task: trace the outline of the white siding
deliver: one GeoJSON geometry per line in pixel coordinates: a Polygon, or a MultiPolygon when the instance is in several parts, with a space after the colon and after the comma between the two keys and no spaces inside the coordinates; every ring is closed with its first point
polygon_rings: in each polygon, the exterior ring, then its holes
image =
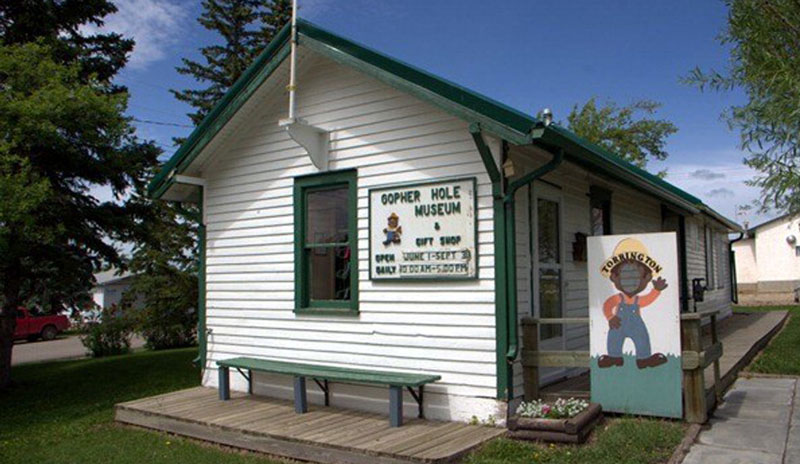
{"type": "MultiPolygon", "coordinates": [[[[441,374],[442,380],[426,388],[426,415],[433,418],[461,420],[497,414],[496,387],[495,320],[491,185],[466,123],[353,70],[305,52],[299,68],[298,115],[311,124],[327,129],[331,133],[330,170],[358,168],[359,316],[304,316],[294,314],[293,177],[317,172],[306,154],[278,126],[279,118],[285,117],[286,103],[281,93],[256,94],[259,104],[224,143],[218,143],[210,166],[205,168],[207,233],[207,318],[210,335],[205,385],[216,385],[216,360],[245,355],[288,361],[309,362],[357,368],[397,370],[441,374]],[[445,283],[371,282],[368,278],[368,188],[441,177],[478,177],[479,281],[445,283]]],[[[332,404],[386,412],[388,389],[363,386],[333,385],[332,404]]],[[[256,392],[289,397],[291,378],[257,375],[256,392]]],[[[245,390],[244,379],[233,373],[232,387],[245,390]]],[[[416,414],[413,399],[406,398],[406,415],[416,414]]],[[[319,396],[312,394],[311,401],[321,401],[319,396]]],[[[488,140],[496,151],[499,143],[488,140]]]]}
{"type": "MultiPolygon", "coordinates": [[[[577,232],[590,235],[590,187],[594,185],[611,191],[611,228],[613,234],[657,232],[663,231],[661,201],[653,197],[589,172],[569,162],[565,162],[554,171],[544,176],[545,183],[560,189],[564,209],[561,242],[564,252],[564,317],[588,317],[588,286],[586,262],[573,260],[572,247],[577,232]]],[[[532,308],[531,301],[536,305],[536,296],[530,297],[530,251],[528,214],[523,212],[528,206],[528,194],[517,194],[517,253],[519,316],[523,317],[531,314],[532,308]]],[[[551,155],[529,148],[513,148],[510,154],[517,171],[516,175],[521,176],[549,160],[551,155]]],[[[729,314],[730,308],[730,297],[728,279],[728,260],[724,259],[725,266],[721,272],[726,286],[721,289],[714,289],[707,293],[707,303],[698,309],[716,307],[729,314]]],[[[565,332],[565,350],[587,350],[589,346],[588,335],[588,325],[567,325],[565,332]]],[[[705,273],[702,242],[698,251],[696,242],[690,239],[692,232],[687,230],[689,279],[698,272],[705,273]]],[[[514,396],[521,396],[523,387],[521,365],[517,361],[514,368],[514,396]]],[[[724,242],[723,252],[727,254],[727,235],[720,230],[717,234],[718,239],[724,242]]],[[[576,374],[576,370],[563,373],[569,375],[576,374]]],[[[537,181],[532,188],[543,184],[537,181]]],[[[696,220],[690,217],[686,224],[696,220]]]]}
{"type": "Polygon", "coordinates": [[[755,284],[758,280],[758,273],[756,257],[755,239],[746,239],[733,244],[733,248],[735,253],[736,276],[738,284],[755,284]]]}
{"type": "Polygon", "coordinates": [[[706,251],[705,228],[709,227],[712,231],[712,236],[716,243],[713,248],[712,256],[714,260],[714,286],[709,285],[704,297],[704,301],[696,304],[698,311],[718,309],[723,317],[731,314],[731,307],[730,260],[728,259],[729,241],[727,231],[722,229],[715,222],[703,217],[693,217],[686,220],[687,238],[687,272],[689,300],[689,311],[693,310],[694,302],[691,298],[691,281],[695,278],[706,278],[706,251]]]}
{"type": "Polygon", "coordinates": [[[800,235],[800,218],[786,217],[758,226],[749,239],[737,241],[734,245],[740,302],[744,304],[788,304],[795,300],[795,291],[800,285],[800,253],[797,248],[800,244],[797,240],[800,235]],[[790,237],[795,237],[792,244],[790,237]]]}
{"type": "Polygon", "coordinates": [[[758,282],[797,282],[800,278],[800,258],[794,248],[800,244],[797,240],[800,235],[800,219],[793,219],[788,218],[765,225],[757,229],[755,238],[756,246],[755,254],[757,258],[758,282]],[[795,243],[788,243],[787,238],[791,236],[795,236],[795,243]]]}

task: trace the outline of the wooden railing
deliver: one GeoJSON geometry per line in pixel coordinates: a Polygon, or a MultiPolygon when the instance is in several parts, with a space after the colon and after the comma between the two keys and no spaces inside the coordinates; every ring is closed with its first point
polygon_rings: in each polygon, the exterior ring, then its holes
{"type": "MultiPolygon", "coordinates": [[[[719,361],[723,352],[722,344],[719,340],[717,329],[718,310],[700,312],[681,314],[682,364],[684,375],[684,416],[687,421],[693,423],[705,423],[708,417],[708,411],[721,400],[722,390],[719,361]],[[707,347],[703,348],[702,321],[710,317],[711,344],[707,347]],[[713,365],[713,386],[707,393],[704,376],[704,369],[713,365]]],[[[523,348],[521,353],[523,370],[524,394],[526,402],[541,397],[539,381],[539,369],[549,367],[590,368],[590,354],[588,350],[565,351],[539,350],[539,325],[550,324],[589,324],[589,317],[555,318],[535,318],[527,317],[522,319],[523,348]]]]}

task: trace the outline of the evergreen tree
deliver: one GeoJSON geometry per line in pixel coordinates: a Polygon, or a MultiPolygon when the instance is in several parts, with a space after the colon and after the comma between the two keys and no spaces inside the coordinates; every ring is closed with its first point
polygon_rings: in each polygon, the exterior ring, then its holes
{"type": "Polygon", "coordinates": [[[141,188],[134,195],[132,201],[148,207],[147,228],[134,246],[128,269],[136,275],[129,289],[123,297],[123,305],[130,313],[138,331],[144,338],[149,349],[163,349],[189,346],[195,342],[198,303],[197,256],[199,209],[195,207],[182,208],[173,203],[162,201],[152,201],[147,197],[145,189],[141,188]]]}
{"type": "Polygon", "coordinates": [[[101,25],[103,17],[117,9],[106,0],[7,0],[0,3],[0,87],[3,91],[0,107],[0,190],[3,194],[0,222],[0,290],[3,296],[0,311],[0,389],[10,384],[10,367],[17,308],[37,296],[44,306],[51,306],[56,299],[73,298],[80,289],[87,291],[93,283],[93,272],[104,264],[123,266],[123,261],[113,243],[133,241],[145,211],[140,205],[119,201],[99,202],[89,191],[94,186],[107,186],[121,199],[132,188],[141,183],[146,170],[154,164],[160,151],[152,144],[139,141],[126,115],[127,95],[124,89],[113,85],[112,78],[125,63],[134,43],[115,34],[81,35],[81,26],[87,24],[101,25]]]}
{"type": "Polygon", "coordinates": [[[199,82],[209,84],[203,89],[172,90],[176,98],[191,105],[196,111],[189,115],[196,126],[201,121],[287,22],[291,20],[291,0],[204,0],[202,5],[204,10],[198,21],[203,27],[220,35],[222,39],[221,43],[203,47],[200,51],[205,61],[204,63],[184,58],[183,65],[177,69],[179,73],[192,76],[199,82]]]}
{"type": "MultiPolygon", "coordinates": [[[[126,39],[115,33],[86,34],[81,32],[81,27],[88,24],[102,26],[104,17],[117,11],[116,6],[109,0],[3,0],[0,4],[0,44],[11,45],[40,41],[49,47],[56,62],[63,64],[80,63],[79,73],[84,80],[92,76],[103,83],[108,83],[126,63],[127,57],[133,50],[134,40],[126,39]]],[[[123,90],[115,87],[116,91],[123,90]]]]}

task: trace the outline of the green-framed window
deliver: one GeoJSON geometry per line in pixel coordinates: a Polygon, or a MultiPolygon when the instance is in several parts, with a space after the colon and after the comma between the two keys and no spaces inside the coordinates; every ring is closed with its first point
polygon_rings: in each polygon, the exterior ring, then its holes
{"type": "Polygon", "coordinates": [[[357,201],[357,174],[355,170],[347,170],[295,178],[294,189],[295,268],[295,312],[317,314],[358,314],[357,201]]]}

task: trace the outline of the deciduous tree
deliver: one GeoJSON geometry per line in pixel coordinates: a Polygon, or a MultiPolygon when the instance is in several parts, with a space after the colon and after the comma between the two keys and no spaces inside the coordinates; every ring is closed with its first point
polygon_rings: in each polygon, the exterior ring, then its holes
{"type": "Polygon", "coordinates": [[[743,90],[747,98],[746,103],[728,108],[724,114],[730,126],[740,133],[741,146],[748,154],[744,162],[761,173],[750,183],[762,189],[761,207],[800,213],[800,117],[800,2],[793,0],[725,0],[729,10],[727,25],[718,38],[729,51],[728,69],[706,71],[696,68],[687,76],[686,81],[701,88],[720,91],[743,90]]]}
{"type": "Polygon", "coordinates": [[[594,97],[581,106],[575,105],[567,118],[568,125],[571,130],[582,137],[609,150],[641,168],[645,168],[649,160],[665,160],[668,156],[665,146],[667,137],[677,132],[677,127],[667,120],[651,118],[661,105],[656,102],[646,100],[638,101],[623,107],[611,102],[599,107],[594,97]]]}

